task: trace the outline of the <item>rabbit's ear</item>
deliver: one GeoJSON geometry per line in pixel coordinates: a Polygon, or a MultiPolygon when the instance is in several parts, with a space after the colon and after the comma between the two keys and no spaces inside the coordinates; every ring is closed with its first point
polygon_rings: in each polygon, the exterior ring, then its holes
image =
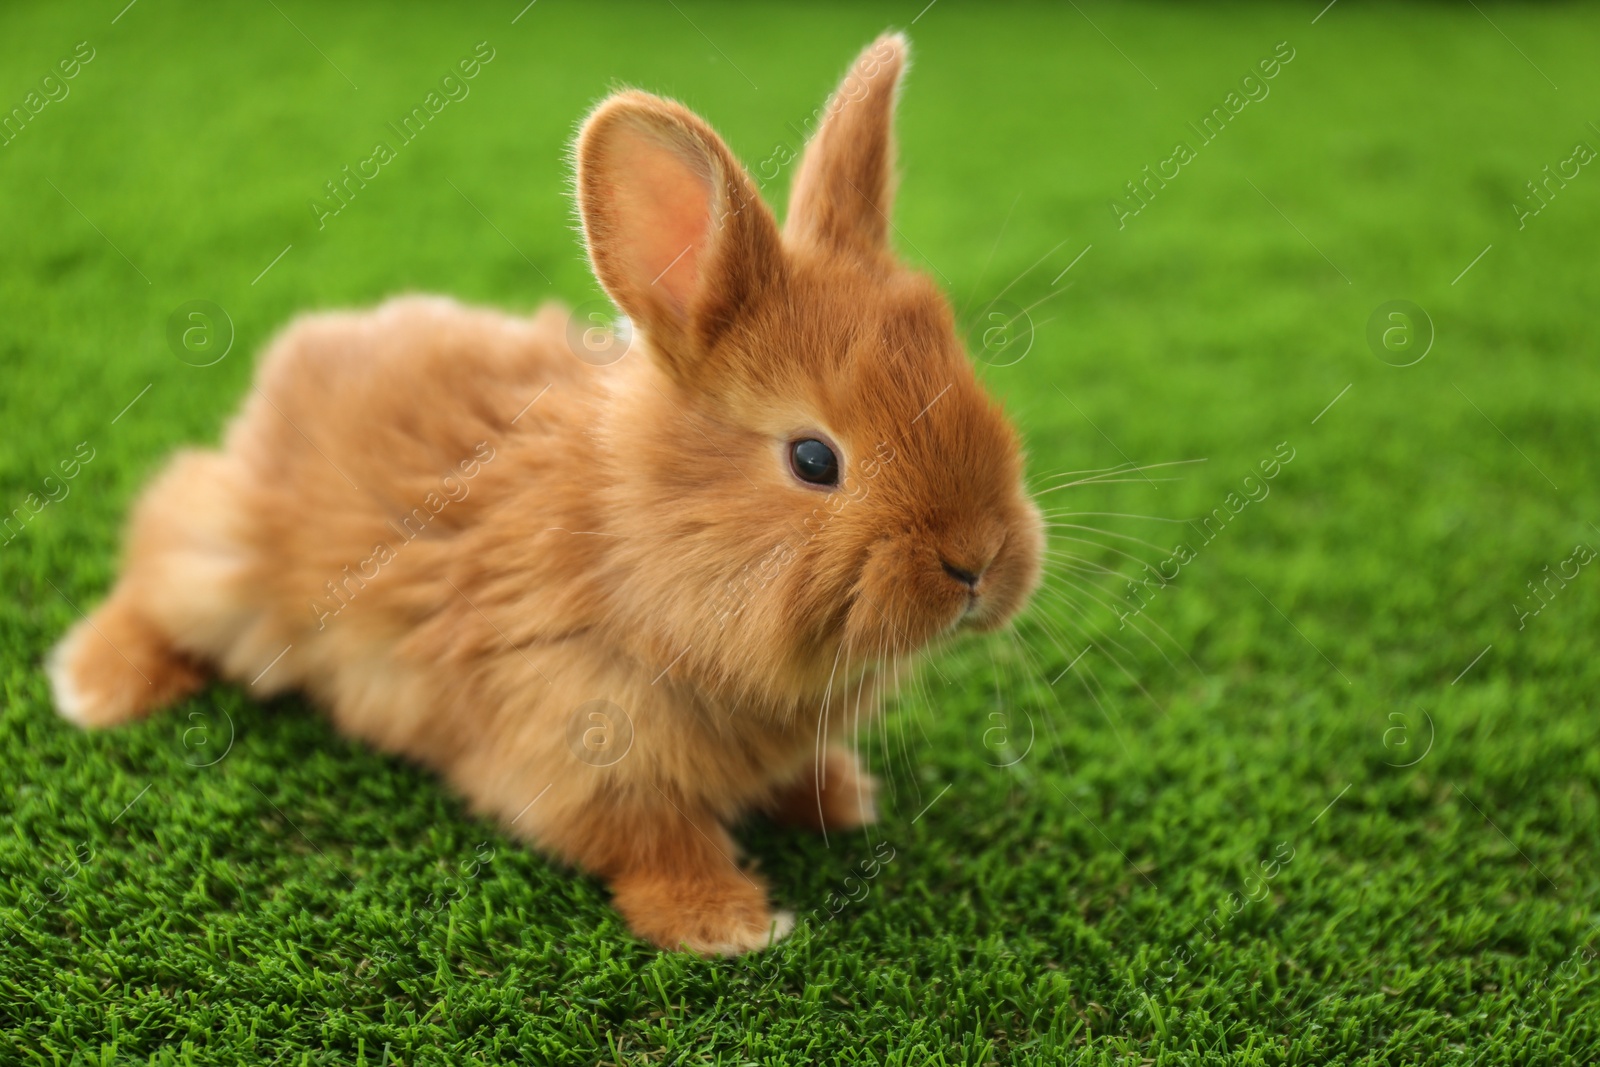
{"type": "Polygon", "coordinates": [[[649,336],[652,348],[676,377],[686,381],[699,357],[764,288],[776,282],[783,270],[780,238],[773,216],[728,148],[706,123],[678,103],[629,90],[609,97],[591,114],[576,143],[578,204],[593,272],[615,302],[649,336]]]}
{"type": "Polygon", "coordinates": [[[808,144],[794,181],[784,234],[793,240],[814,242],[831,248],[876,251],[885,247],[892,194],[894,157],[892,114],[900,76],[908,61],[909,43],[901,33],[884,34],[862,52],[826,106],[822,124],[808,144]]]}

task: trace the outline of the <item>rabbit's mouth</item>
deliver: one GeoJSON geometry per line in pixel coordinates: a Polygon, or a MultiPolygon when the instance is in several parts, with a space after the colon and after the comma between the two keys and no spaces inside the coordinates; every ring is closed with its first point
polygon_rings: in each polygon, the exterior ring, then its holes
{"type": "Polygon", "coordinates": [[[976,602],[977,598],[972,598],[964,609],[952,619],[938,637],[943,638],[952,638],[967,634],[981,633],[984,628],[983,624],[976,614],[978,610],[976,602]]]}
{"type": "Polygon", "coordinates": [[[947,628],[947,632],[966,632],[978,629],[982,623],[981,613],[987,605],[985,591],[973,590],[968,592],[966,599],[947,628]]]}
{"type": "Polygon", "coordinates": [[[986,632],[997,628],[1005,623],[1011,614],[1003,610],[993,610],[993,598],[984,593],[974,593],[969,596],[966,603],[949,628],[952,633],[975,633],[986,632]]]}

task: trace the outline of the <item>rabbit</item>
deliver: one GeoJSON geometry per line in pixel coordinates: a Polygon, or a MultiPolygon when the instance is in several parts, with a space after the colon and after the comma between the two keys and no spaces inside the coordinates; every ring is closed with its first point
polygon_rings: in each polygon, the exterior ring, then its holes
{"type": "Polygon", "coordinates": [[[906,660],[953,633],[1000,629],[1024,606],[1038,582],[1044,525],[1024,486],[1020,436],[977,380],[941,291],[891,253],[892,113],[909,43],[889,33],[863,51],[826,107],[798,165],[783,229],[723,140],[684,105],[636,90],[610,94],[585,119],[573,147],[577,215],[594,275],[633,329],[626,353],[614,361],[576,359],[568,310],[552,303],[526,318],[419,295],[296,319],[269,346],[220,450],[180,451],[132,509],[121,574],[108,598],[61,639],[46,664],[59,714],[87,728],[139,718],[221,676],[258,697],[303,691],[342,732],[433,769],[476,810],[552,858],[600,878],[632,933],[664,949],[730,956],[769,946],[792,928],[727,830],[749,813],[826,831],[857,828],[875,821],[874,782],[845,741],[906,660]]]}

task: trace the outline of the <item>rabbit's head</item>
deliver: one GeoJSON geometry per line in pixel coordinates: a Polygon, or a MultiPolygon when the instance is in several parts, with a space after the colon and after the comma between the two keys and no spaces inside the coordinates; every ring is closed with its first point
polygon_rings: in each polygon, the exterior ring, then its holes
{"type": "Polygon", "coordinates": [[[614,484],[603,487],[618,577],[612,619],[663,658],[682,656],[672,673],[794,700],[816,694],[835,674],[910,653],[952,630],[1000,628],[1020,609],[1038,581],[1042,540],[1040,513],[1025,492],[1018,435],[975,378],[946,299],[928,278],[898,262],[891,251],[892,111],[908,44],[889,34],[864,51],[823,111],[795,175],[787,222],[781,230],[745,171],[709,125],[679,104],[640,92],[621,92],[602,102],[583,127],[576,146],[578,204],[595,275],[637,331],[634,347],[615,369],[600,439],[610,454],[614,484]]]}

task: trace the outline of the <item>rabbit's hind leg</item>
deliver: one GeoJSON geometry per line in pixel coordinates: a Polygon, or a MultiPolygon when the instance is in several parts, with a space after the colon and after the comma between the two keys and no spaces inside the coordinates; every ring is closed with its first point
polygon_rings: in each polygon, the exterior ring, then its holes
{"type": "Polygon", "coordinates": [[[123,572],[110,597],[66,634],[49,656],[46,667],[58,713],[82,727],[104,727],[140,717],[196,691],[207,679],[205,665],[222,660],[255,615],[239,593],[247,552],[237,531],[242,520],[239,505],[244,480],[230,458],[217,452],[181,453],[146,492],[133,515],[123,572]]]}
{"type": "Polygon", "coordinates": [[[168,638],[141,610],[134,597],[120,587],[112,597],[73,627],[53,650],[46,665],[56,709],[65,719],[86,728],[111,726],[141,716],[184,697],[202,686],[205,676],[199,666],[174,648],[168,638]]]}

